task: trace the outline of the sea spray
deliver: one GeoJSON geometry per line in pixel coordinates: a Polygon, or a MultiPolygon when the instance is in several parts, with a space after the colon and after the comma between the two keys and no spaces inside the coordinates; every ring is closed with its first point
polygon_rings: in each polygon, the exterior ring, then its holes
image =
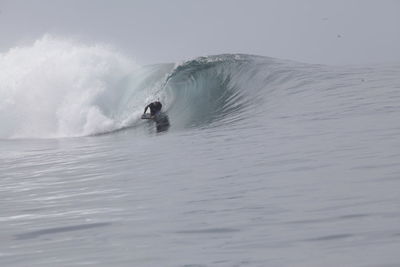
{"type": "Polygon", "coordinates": [[[131,60],[105,45],[89,45],[66,39],[46,35],[29,46],[16,47],[0,55],[0,118],[0,138],[29,137],[42,138],[87,135],[104,131],[108,131],[119,127],[113,117],[114,107],[117,103],[124,88],[121,88],[121,81],[138,66],[131,60]]]}

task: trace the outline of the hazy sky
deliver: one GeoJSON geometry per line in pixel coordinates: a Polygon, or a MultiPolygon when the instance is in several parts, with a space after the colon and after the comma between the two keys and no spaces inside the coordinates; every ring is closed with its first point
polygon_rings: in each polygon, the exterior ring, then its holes
{"type": "Polygon", "coordinates": [[[140,1],[130,0],[40,0],[34,1],[0,0],[0,51],[4,52],[14,46],[29,43],[47,33],[57,36],[77,38],[89,43],[95,42],[108,43],[135,58],[141,64],[177,61],[203,55],[226,53],[247,53],[314,63],[337,64],[360,64],[378,62],[400,62],[400,1],[394,0],[278,0],[274,1],[262,0],[147,0],[140,1]]]}

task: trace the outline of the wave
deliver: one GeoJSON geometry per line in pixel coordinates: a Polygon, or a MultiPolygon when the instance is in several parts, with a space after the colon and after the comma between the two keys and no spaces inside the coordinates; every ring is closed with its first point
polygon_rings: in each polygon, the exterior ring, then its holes
{"type": "Polygon", "coordinates": [[[0,67],[3,71],[0,75],[0,138],[47,138],[83,136],[114,131],[140,123],[139,117],[145,105],[149,102],[158,99],[163,102],[166,109],[173,121],[175,129],[204,125],[230,118],[238,118],[245,107],[243,77],[255,75],[250,67],[254,58],[243,55],[224,55],[209,57],[202,57],[179,64],[162,64],[147,66],[139,66],[131,60],[106,45],[87,45],[74,41],[46,35],[29,46],[14,48],[5,53],[0,54],[0,67]]]}
{"type": "Polygon", "coordinates": [[[363,94],[362,82],[371,69],[348,69],[338,71],[331,67],[305,64],[266,57],[238,54],[227,54],[197,58],[180,63],[170,63],[142,66],[106,45],[88,45],[75,41],[46,35],[29,46],[16,47],[0,55],[0,107],[0,138],[50,138],[83,136],[114,132],[129,127],[136,129],[144,125],[140,117],[145,105],[154,100],[160,100],[171,121],[171,131],[194,127],[215,127],[239,124],[243,126],[259,118],[261,123],[266,120],[265,114],[274,117],[292,116],[289,111],[297,109],[297,112],[311,114],[328,117],[338,112],[337,107],[350,107],[353,103],[331,101],[336,89],[344,90],[347,83],[363,94]],[[329,95],[329,101],[322,100],[329,95]]]}

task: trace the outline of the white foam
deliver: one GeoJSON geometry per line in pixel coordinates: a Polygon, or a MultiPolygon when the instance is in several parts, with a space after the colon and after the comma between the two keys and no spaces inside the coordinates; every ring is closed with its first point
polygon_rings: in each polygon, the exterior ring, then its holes
{"type": "Polygon", "coordinates": [[[118,122],[113,118],[112,109],[121,94],[119,86],[122,80],[134,70],[137,66],[134,62],[107,46],[98,44],[90,45],[71,40],[46,35],[29,46],[16,47],[5,53],[0,54],[0,113],[0,138],[34,137],[39,138],[78,136],[108,131],[119,127],[118,122]]]}

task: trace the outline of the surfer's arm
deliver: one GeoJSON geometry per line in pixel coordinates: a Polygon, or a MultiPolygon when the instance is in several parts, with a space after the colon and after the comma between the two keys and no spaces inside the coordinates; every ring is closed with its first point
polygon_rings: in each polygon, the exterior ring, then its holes
{"type": "Polygon", "coordinates": [[[142,114],[145,114],[150,105],[147,105],[144,110],[144,113],[142,114]]]}

